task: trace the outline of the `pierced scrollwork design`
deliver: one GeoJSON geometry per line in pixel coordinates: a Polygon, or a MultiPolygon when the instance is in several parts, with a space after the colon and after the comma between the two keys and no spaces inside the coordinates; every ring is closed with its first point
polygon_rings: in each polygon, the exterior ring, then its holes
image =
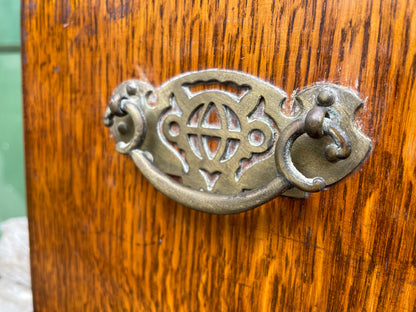
{"type": "Polygon", "coordinates": [[[149,84],[136,80],[123,83],[116,89],[105,114],[104,123],[111,128],[116,142],[116,151],[130,155],[137,166],[153,185],[168,196],[191,208],[214,213],[235,213],[257,206],[288,190],[285,195],[297,194],[291,188],[295,187],[303,191],[316,191],[341,179],[361,163],[370,150],[370,141],[354,127],[354,113],[362,102],[350,89],[328,84],[316,85],[297,94],[294,99],[300,108],[296,118],[285,115],[280,108],[287,98],[283,91],[257,78],[238,72],[223,70],[208,70],[184,74],[169,81],[156,90],[149,84]]]}

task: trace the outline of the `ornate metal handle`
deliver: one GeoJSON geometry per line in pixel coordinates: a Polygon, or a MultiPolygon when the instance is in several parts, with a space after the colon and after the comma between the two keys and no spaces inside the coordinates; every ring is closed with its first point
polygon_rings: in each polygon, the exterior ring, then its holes
{"type": "Polygon", "coordinates": [[[299,190],[310,192],[318,191],[338,181],[361,164],[371,149],[370,140],[354,127],[354,112],[363,103],[351,90],[337,85],[323,84],[307,88],[295,96],[294,101],[300,108],[296,116],[286,116],[281,109],[286,99],[284,92],[254,77],[238,72],[222,70],[208,70],[186,74],[168,81],[156,93],[151,85],[135,80],[123,83],[116,89],[105,114],[104,123],[110,127],[116,141],[116,150],[131,157],[144,176],[158,189],[167,196],[188,207],[207,212],[222,214],[237,213],[260,205],[279,195],[296,196],[303,195],[299,190]]]}

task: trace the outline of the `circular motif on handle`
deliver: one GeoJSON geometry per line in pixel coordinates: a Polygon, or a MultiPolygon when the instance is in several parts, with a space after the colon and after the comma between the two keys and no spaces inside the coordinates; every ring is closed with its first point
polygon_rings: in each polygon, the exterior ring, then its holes
{"type": "Polygon", "coordinates": [[[256,147],[261,145],[263,144],[265,140],[265,136],[263,132],[262,131],[258,129],[251,130],[248,136],[248,140],[251,145],[256,147]]]}

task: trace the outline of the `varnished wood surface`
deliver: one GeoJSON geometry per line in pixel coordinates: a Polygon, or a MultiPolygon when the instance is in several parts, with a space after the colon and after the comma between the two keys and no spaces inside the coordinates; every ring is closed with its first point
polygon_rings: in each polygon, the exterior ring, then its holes
{"type": "Polygon", "coordinates": [[[416,311],[416,197],[413,191],[416,171],[416,2],[412,0],[334,1],[236,1],[146,1],[46,1],[24,0],[22,12],[25,135],[27,191],[35,311],[416,311]],[[102,121],[105,108],[114,87],[121,81],[135,77],[157,86],[180,73],[209,68],[223,68],[243,71],[275,84],[288,93],[320,81],[327,81],[351,87],[366,99],[365,106],[357,115],[357,123],[374,142],[373,152],[362,168],[326,191],[311,195],[306,201],[280,198],[246,213],[228,216],[209,215],[179,206],[158,192],[142,177],[130,159],[115,152],[114,143],[102,121]]]}

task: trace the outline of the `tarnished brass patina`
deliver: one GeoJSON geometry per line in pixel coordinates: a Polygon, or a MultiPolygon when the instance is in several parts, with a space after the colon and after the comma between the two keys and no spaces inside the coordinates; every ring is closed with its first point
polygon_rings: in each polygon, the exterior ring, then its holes
{"type": "Polygon", "coordinates": [[[329,84],[320,84],[303,90],[293,98],[299,108],[295,116],[287,116],[281,109],[287,98],[283,91],[255,77],[239,72],[216,69],[183,74],[167,82],[156,91],[151,85],[137,80],[126,81],[117,87],[105,113],[104,124],[110,127],[116,142],[116,150],[131,157],[144,176],[159,190],[167,196],[188,207],[207,212],[223,214],[236,213],[255,207],[281,194],[298,197],[305,197],[301,191],[310,192],[317,191],[340,180],[362,163],[372,147],[369,140],[354,126],[354,114],[362,102],[355,93],[345,87],[329,84]]]}

